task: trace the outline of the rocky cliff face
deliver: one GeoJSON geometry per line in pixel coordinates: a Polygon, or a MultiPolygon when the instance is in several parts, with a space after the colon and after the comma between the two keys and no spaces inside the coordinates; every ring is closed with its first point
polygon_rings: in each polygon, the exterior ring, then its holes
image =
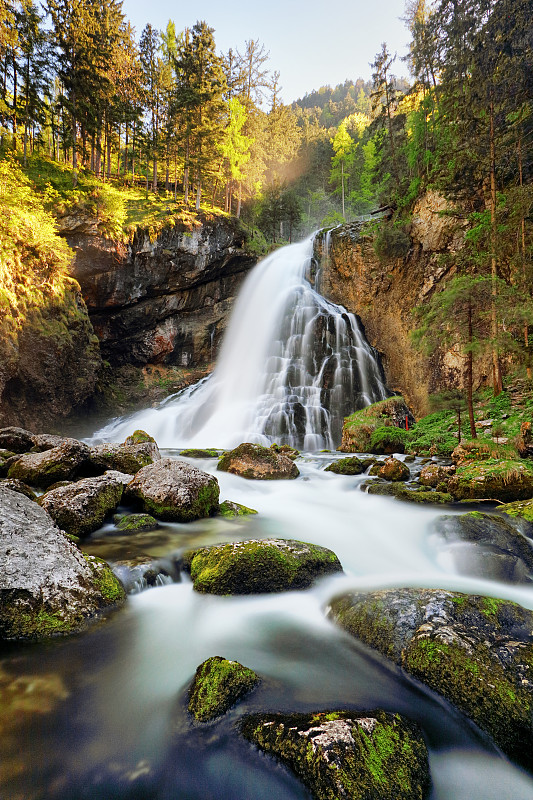
{"type": "MultiPolygon", "coordinates": [[[[466,364],[460,355],[454,352],[440,353],[429,360],[415,349],[409,336],[416,323],[412,311],[417,306],[422,305],[454,270],[453,259],[443,265],[439,256],[443,253],[456,253],[462,246],[465,222],[460,215],[441,214],[452,206],[446,199],[434,192],[429,192],[415,205],[410,230],[411,247],[405,257],[380,260],[375,253],[372,236],[365,233],[362,223],[353,223],[334,229],[328,237],[322,235],[317,238],[316,251],[321,263],[320,290],[327,297],[360,317],[368,340],[380,352],[389,388],[402,394],[417,416],[428,413],[428,395],[462,380],[466,364]]],[[[478,385],[487,378],[482,373],[476,376],[478,385]]]]}
{"type": "Polygon", "coordinates": [[[129,364],[141,367],[150,364],[194,366],[213,360],[217,345],[225,326],[233,300],[247,271],[255,261],[243,248],[244,238],[236,220],[212,217],[190,229],[184,226],[164,229],[153,242],[146,231],[139,230],[129,246],[119,246],[104,239],[92,230],[65,232],[67,240],[76,253],[72,272],[80,284],[94,329],[100,341],[102,356],[114,366],[129,364]]]}

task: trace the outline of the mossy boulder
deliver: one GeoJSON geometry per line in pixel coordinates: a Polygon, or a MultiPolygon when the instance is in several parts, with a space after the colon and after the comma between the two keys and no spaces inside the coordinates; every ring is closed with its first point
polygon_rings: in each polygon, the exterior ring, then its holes
{"type": "Polygon", "coordinates": [[[160,520],[186,522],[216,514],[219,506],[219,485],[215,477],[184,461],[166,458],[142,468],[127,487],[127,497],[141,504],[143,510],[160,520]]]}
{"type": "Polygon", "coordinates": [[[25,429],[13,426],[0,428],[0,448],[16,453],[26,453],[33,447],[33,434],[25,429]]]}
{"type": "Polygon", "coordinates": [[[51,434],[40,434],[33,436],[33,445],[30,452],[43,452],[59,446],[67,441],[67,437],[51,434]]]}
{"type": "Polygon", "coordinates": [[[395,483],[375,481],[367,481],[361,488],[369,494],[394,497],[403,501],[421,504],[433,504],[440,505],[453,503],[454,499],[449,493],[425,490],[424,487],[413,485],[408,488],[402,483],[395,483]]]}
{"type": "Polygon", "coordinates": [[[37,501],[37,496],[30,487],[21,481],[14,479],[4,478],[6,479],[0,480],[0,487],[14,491],[22,494],[29,498],[30,500],[37,501]]]}
{"type": "Polygon", "coordinates": [[[123,587],[105,562],[83,553],[56,526],[47,512],[36,503],[20,494],[0,487],[0,639],[39,639],[81,631],[94,618],[105,610],[123,603],[125,598],[123,587]]]}
{"type": "Polygon", "coordinates": [[[528,464],[519,461],[495,459],[491,459],[462,461],[457,467],[456,472],[448,481],[448,490],[457,500],[478,499],[492,499],[508,502],[533,498],[533,468],[528,464]]]}
{"type": "Polygon", "coordinates": [[[180,456],[182,457],[204,459],[213,458],[218,458],[221,454],[221,450],[211,449],[187,449],[180,451],[180,456]]]}
{"type": "Polygon", "coordinates": [[[341,459],[334,462],[326,467],[324,471],[344,475],[357,475],[361,474],[365,471],[365,467],[360,459],[354,456],[355,457],[341,459]]]}
{"type": "Polygon", "coordinates": [[[503,516],[475,511],[464,514],[438,517],[432,524],[432,530],[445,546],[456,570],[460,573],[495,580],[510,582],[530,582],[533,574],[533,549],[530,542],[515,526],[510,519],[503,516]]]}
{"type": "Polygon", "coordinates": [[[502,505],[498,509],[498,511],[514,519],[520,526],[522,532],[529,534],[533,534],[533,499],[529,500],[519,501],[502,505]]]}
{"type": "Polygon", "coordinates": [[[240,724],[242,734],[266,753],[272,754],[290,768],[302,780],[316,800],[337,800],[342,797],[357,800],[421,800],[428,795],[430,787],[427,749],[418,727],[398,714],[376,711],[365,713],[346,711],[328,711],[309,714],[255,714],[244,717],[240,724]]]}
{"type": "Polygon", "coordinates": [[[220,595],[240,595],[278,592],[308,588],[318,577],[342,571],[342,567],[336,555],[329,549],[316,545],[292,540],[270,539],[226,543],[192,550],[184,554],[184,569],[190,573],[195,591],[220,595]]]}
{"type": "Polygon", "coordinates": [[[81,466],[88,462],[90,453],[89,446],[74,439],[65,439],[61,445],[45,451],[36,453],[30,453],[23,455],[9,467],[8,477],[18,479],[32,486],[46,488],[59,481],[72,479],[81,466]]]}
{"type": "Polygon", "coordinates": [[[139,429],[125,439],[124,445],[126,446],[137,445],[145,443],[149,443],[156,444],[156,440],[150,435],[144,431],[139,429]]]}
{"type": "Polygon", "coordinates": [[[401,481],[406,481],[410,479],[410,471],[408,466],[398,459],[391,457],[389,457],[381,464],[377,474],[383,479],[394,482],[401,481]]]}
{"type": "Polygon", "coordinates": [[[125,533],[148,532],[156,530],[159,528],[159,523],[155,518],[147,514],[124,514],[115,522],[117,530],[125,533]]]}
{"type": "Polygon", "coordinates": [[[259,684],[260,680],[255,672],[235,661],[231,661],[215,655],[203,662],[197,669],[189,691],[188,711],[198,722],[205,722],[210,721],[224,714],[241,699],[248,694],[259,684]]]}
{"type": "MultiPolygon", "coordinates": [[[[343,452],[372,452],[371,447],[372,437],[377,428],[388,427],[398,430],[391,432],[391,436],[396,435],[401,438],[401,442],[393,446],[393,450],[378,449],[374,452],[400,452],[398,448],[405,438],[405,432],[399,432],[400,428],[404,429],[406,415],[410,426],[414,423],[414,417],[402,397],[394,396],[366,407],[345,418],[343,428],[341,445],[338,449],[343,452]]],[[[377,440],[374,445],[378,447],[377,440]]]]}
{"type": "Polygon", "coordinates": [[[533,769],[533,613],[512,602],[440,590],[408,589],[390,589],[371,593],[350,593],[334,598],[327,615],[357,639],[374,648],[452,703],[483,729],[508,756],[526,768],[533,769]]]}
{"type": "Polygon", "coordinates": [[[0,478],[3,478],[7,476],[9,468],[14,461],[19,457],[14,453],[8,450],[2,449],[0,451],[0,478]]]}
{"type": "Polygon", "coordinates": [[[133,475],[137,473],[141,468],[162,459],[156,443],[148,441],[131,444],[106,444],[94,446],[90,450],[90,463],[98,471],[115,470],[133,475]]]}
{"type": "Polygon", "coordinates": [[[268,480],[291,479],[298,477],[299,471],[297,467],[287,455],[277,453],[273,449],[250,443],[243,443],[236,448],[223,454],[218,463],[218,470],[232,473],[248,479],[259,480],[268,480]]]}
{"type": "Polygon", "coordinates": [[[102,476],[84,479],[46,492],[39,500],[40,505],[48,512],[57,525],[71,535],[85,537],[102,526],[104,519],[116,509],[122,498],[124,488],[131,479],[131,475],[127,475],[114,471],[109,471],[102,476]]]}
{"type": "Polygon", "coordinates": [[[285,455],[294,460],[300,456],[300,452],[295,448],[287,444],[280,445],[274,442],[270,447],[270,449],[279,454],[285,455]]]}
{"type": "Polygon", "coordinates": [[[446,483],[455,472],[457,468],[453,465],[447,466],[435,463],[427,463],[422,468],[419,477],[419,482],[425,486],[427,486],[435,488],[440,484],[446,483]]]}
{"type": "Polygon", "coordinates": [[[257,514],[257,511],[240,504],[233,501],[223,501],[219,507],[219,515],[228,518],[232,518],[257,514]]]}

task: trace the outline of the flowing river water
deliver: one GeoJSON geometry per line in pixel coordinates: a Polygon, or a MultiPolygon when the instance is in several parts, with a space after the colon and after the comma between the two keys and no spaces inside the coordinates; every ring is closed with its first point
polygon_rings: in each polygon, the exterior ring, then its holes
{"type": "MultiPolygon", "coordinates": [[[[292,481],[253,482],[216,470],[216,458],[190,461],[218,477],[222,496],[258,510],[257,515],[229,520],[217,517],[186,524],[163,523],[157,532],[120,536],[109,522],[84,544],[85,549],[110,561],[159,560],[169,576],[161,585],[131,594],[125,607],[83,635],[42,645],[12,646],[0,657],[0,698],[6,714],[0,715],[0,797],[4,800],[275,800],[297,800],[311,796],[290,772],[240,738],[234,725],[243,713],[259,710],[313,711],[344,708],[370,711],[377,708],[400,712],[420,722],[428,744],[433,785],[431,800],[532,800],[533,779],[508,761],[476,727],[450,705],[329,622],[324,613],[333,595],[346,590],[391,587],[436,587],[511,599],[533,609],[532,589],[456,574],[448,552],[431,532],[431,521],[444,512],[366,494],[359,489],[364,477],[346,477],[323,471],[339,454],[319,451],[338,436],[338,417],[345,413],[343,396],[331,397],[336,381],[362,405],[385,395],[380,370],[353,317],[316,296],[304,277],[310,254],[308,243],[296,246],[300,267],[287,275],[280,266],[277,294],[263,283],[263,305],[277,316],[268,333],[276,353],[249,333],[243,343],[233,322],[212,382],[131,418],[113,421],[91,439],[120,441],[138,426],[155,436],[166,455],[179,457],[179,448],[191,444],[212,447],[272,439],[296,442],[305,449],[298,463],[300,477],[292,481]],[[246,597],[219,597],[196,594],[186,576],[177,579],[172,567],[176,554],[189,547],[223,541],[267,537],[292,538],[327,546],[338,555],[345,573],[322,580],[306,591],[246,597]],[[186,711],[186,690],[199,663],[216,654],[252,667],[263,679],[261,687],[221,719],[208,725],[192,725],[186,711]],[[287,279],[308,310],[302,315],[293,296],[279,309],[287,279]],[[330,372],[329,392],[315,392],[319,370],[330,372]],[[320,355],[308,356],[313,341],[320,343],[320,355]],[[283,328],[290,333],[280,344],[276,332],[283,328]],[[305,344],[287,340],[307,335],[305,344]],[[334,356],[333,341],[345,352],[334,356]],[[261,375],[249,373],[262,364],[261,375]],[[343,324],[327,317],[339,315],[343,324]]],[[[260,303],[248,321],[259,326],[260,303]]],[[[280,257],[289,269],[293,260],[283,251],[280,257]]]]}

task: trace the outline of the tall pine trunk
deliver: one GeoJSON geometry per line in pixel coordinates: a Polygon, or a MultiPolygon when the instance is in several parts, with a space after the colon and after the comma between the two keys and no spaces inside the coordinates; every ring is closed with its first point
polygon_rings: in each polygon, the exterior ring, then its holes
{"type": "Polygon", "coordinates": [[[473,406],[473,352],[472,354],[473,338],[472,307],[469,303],[468,308],[468,335],[469,349],[467,359],[467,400],[471,438],[477,438],[477,434],[475,426],[475,422],[473,406]]]}
{"type": "Polygon", "coordinates": [[[497,240],[496,207],[497,202],[496,189],[495,143],[494,120],[494,102],[492,97],[489,105],[490,127],[490,207],[491,229],[491,324],[492,350],[493,392],[495,397],[501,393],[503,388],[497,342],[498,334],[498,324],[496,308],[497,288],[497,267],[496,252],[497,240]]]}

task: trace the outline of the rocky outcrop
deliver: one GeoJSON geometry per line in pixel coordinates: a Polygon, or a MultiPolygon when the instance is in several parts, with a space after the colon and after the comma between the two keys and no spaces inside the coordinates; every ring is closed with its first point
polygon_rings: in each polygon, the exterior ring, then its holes
{"type": "MultiPolygon", "coordinates": [[[[430,190],[415,205],[409,231],[410,247],[404,257],[377,257],[374,247],[374,237],[358,222],[333,229],[329,236],[329,253],[325,252],[326,236],[318,237],[315,251],[321,263],[320,290],[328,298],[342,305],[360,317],[368,342],[379,350],[389,388],[401,393],[417,417],[429,412],[428,394],[462,382],[465,365],[465,360],[452,351],[438,354],[428,361],[413,345],[410,334],[414,326],[413,309],[425,303],[431,295],[453,271],[453,262],[443,264],[439,257],[443,253],[453,253],[461,248],[465,229],[465,215],[455,209],[454,203],[430,190]]],[[[484,380],[484,365],[475,376],[476,385],[484,380]]]]}
{"type": "Polygon", "coordinates": [[[516,761],[529,769],[533,768],[533,613],[512,602],[439,590],[409,589],[389,589],[377,592],[346,594],[332,601],[328,615],[351,634],[399,665],[408,673],[448,699],[489,734],[503,751],[516,761]]]}
{"type": "Polygon", "coordinates": [[[64,232],[67,240],[76,253],[73,274],[80,283],[91,321],[99,338],[103,357],[113,365],[133,364],[139,367],[149,363],[189,366],[212,361],[234,299],[246,272],[256,261],[243,250],[244,236],[238,221],[223,217],[205,216],[202,220],[188,225],[182,223],[164,229],[152,240],[147,231],[139,228],[128,246],[118,246],[89,231],[64,232]]]}
{"type": "Polygon", "coordinates": [[[186,522],[216,514],[219,507],[219,486],[216,478],[192,465],[182,461],[165,458],[142,468],[127,487],[126,497],[141,504],[143,510],[160,520],[186,522]]]}
{"type": "Polygon", "coordinates": [[[423,800],[429,793],[430,783],[427,749],[418,727],[399,715],[378,711],[365,713],[346,711],[329,711],[310,714],[256,714],[245,717],[240,724],[241,733],[262,750],[275,756],[289,767],[303,782],[316,800],[338,800],[343,797],[358,800],[423,800]]]}
{"type": "Polygon", "coordinates": [[[109,469],[127,473],[135,474],[143,467],[161,459],[160,453],[156,443],[147,441],[133,444],[110,444],[96,445],[90,449],[90,464],[98,470],[105,470],[109,469]]]}
{"type": "Polygon", "coordinates": [[[189,698],[188,711],[198,722],[206,722],[214,719],[224,714],[234,705],[257,686],[260,680],[254,671],[235,661],[230,661],[219,656],[215,656],[208,659],[197,668],[195,676],[189,689],[189,698]]]}
{"type": "Polygon", "coordinates": [[[83,553],[57,528],[46,511],[36,503],[20,494],[0,487],[0,639],[37,639],[79,631],[98,613],[123,602],[125,596],[122,586],[105,563],[83,553]]]}
{"type": "Polygon", "coordinates": [[[223,454],[216,469],[238,475],[249,480],[269,480],[292,479],[298,477],[299,471],[292,458],[279,452],[274,449],[251,443],[242,443],[236,448],[223,454]]]}
{"type": "Polygon", "coordinates": [[[66,439],[58,446],[42,452],[24,454],[9,467],[8,477],[20,480],[32,486],[46,488],[57,482],[71,479],[84,463],[88,462],[90,451],[88,446],[74,439],[66,439]]]}
{"type": "Polygon", "coordinates": [[[336,555],[330,550],[320,546],[292,540],[271,539],[267,540],[254,540],[215,545],[190,551],[184,554],[184,569],[190,571],[195,591],[220,595],[268,593],[308,588],[318,577],[342,571],[342,567],[336,555]]]}

